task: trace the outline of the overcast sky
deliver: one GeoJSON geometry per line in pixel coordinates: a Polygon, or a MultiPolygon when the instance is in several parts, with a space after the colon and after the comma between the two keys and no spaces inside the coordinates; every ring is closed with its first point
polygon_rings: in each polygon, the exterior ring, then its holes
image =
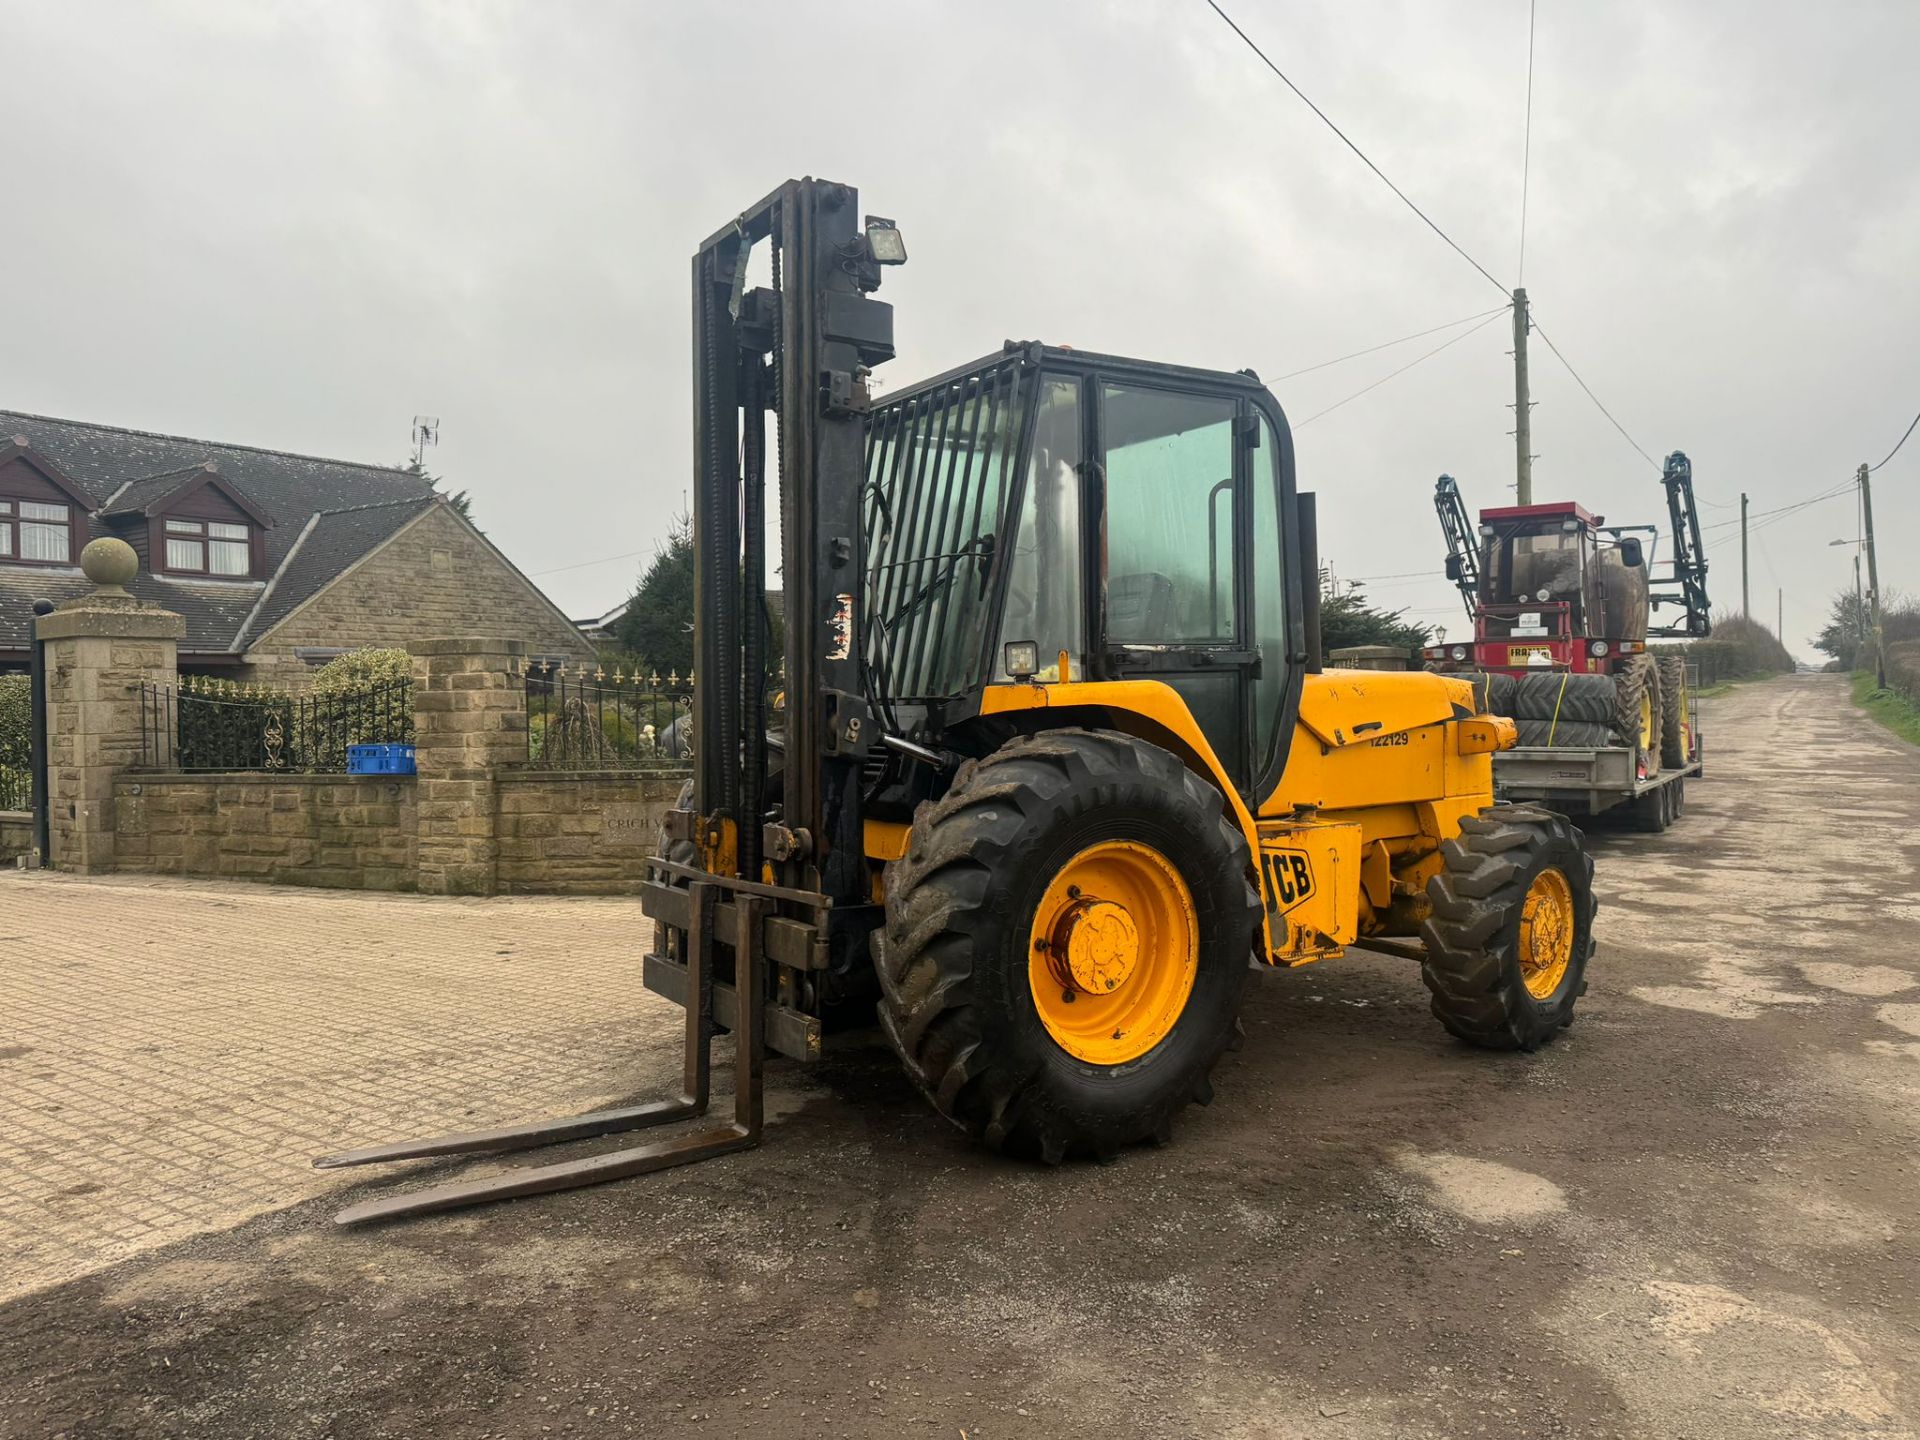
{"type": "MultiPolygon", "coordinates": [[[[1501,304],[1500,293],[1407,211],[1200,1],[927,4],[361,3],[3,3],[7,206],[0,407],[363,460],[403,461],[416,411],[442,417],[431,467],[473,494],[478,522],[572,614],[616,604],[688,492],[688,256],[697,241],[789,175],[812,173],[859,185],[865,209],[898,218],[913,259],[886,277],[902,353],[883,373],[894,387],[1019,337],[1276,376],[1501,304]]],[[[1709,525],[1817,494],[1888,452],[1920,405],[1919,4],[1539,0],[1526,283],[1542,325],[1648,453],[1689,452],[1709,525]]],[[[1505,285],[1517,273],[1527,0],[1222,0],[1248,32],[1411,197],[1505,285]]],[[[1381,601],[1461,630],[1429,500],[1435,474],[1455,473],[1472,507],[1502,502],[1512,481],[1510,330],[1501,319],[1332,413],[1301,423],[1447,339],[1453,330],[1273,385],[1295,424],[1301,486],[1320,492],[1324,555],[1381,601]]],[[[1576,498],[1619,522],[1665,520],[1657,476],[1535,341],[1536,499],[1576,498]]],[[[1852,501],[1837,498],[1756,531],[1753,610],[1768,619],[1784,586],[1788,643],[1803,654],[1831,593],[1851,580],[1852,501]]],[[[1883,580],[1912,589],[1919,437],[1875,479],[1883,580]]],[[[1717,604],[1739,604],[1737,531],[1709,536],[1717,604]]]]}

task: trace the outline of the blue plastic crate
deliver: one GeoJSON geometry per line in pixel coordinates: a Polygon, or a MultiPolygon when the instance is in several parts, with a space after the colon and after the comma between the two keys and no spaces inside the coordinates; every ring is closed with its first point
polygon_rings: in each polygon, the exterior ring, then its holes
{"type": "Polygon", "coordinates": [[[355,744],[348,747],[348,774],[416,774],[415,745],[399,743],[355,744]]]}

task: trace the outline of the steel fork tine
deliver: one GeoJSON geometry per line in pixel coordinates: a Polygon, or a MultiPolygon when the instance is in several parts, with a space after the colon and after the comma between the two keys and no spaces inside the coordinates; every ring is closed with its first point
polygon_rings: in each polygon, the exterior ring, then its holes
{"type": "MultiPolygon", "coordinates": [[[[763,1110],[764,986],[761,926],[772,902],[758,896],[742,895],[742,942],[737,946],[735,980],[737,997],[735,1119],[728,1126],[588,1157],[449,1183],[354,1204],[339,1212],[335,1221],[342,1226],[439,1212],[482,1203],[579,1187],[678,1166],[752,1147],[759,1142],[763,1110]]],[[[439,1156],[499,1154],[696,1118],[706,1113],[710,1098],[716,886],[695,880],[686,938],[688,978],[682,1096],[678,1099],[609,1109],[567,1118],[367,1147],[314,1160],[316,1168],[329,1169],[439,1156]]]]}

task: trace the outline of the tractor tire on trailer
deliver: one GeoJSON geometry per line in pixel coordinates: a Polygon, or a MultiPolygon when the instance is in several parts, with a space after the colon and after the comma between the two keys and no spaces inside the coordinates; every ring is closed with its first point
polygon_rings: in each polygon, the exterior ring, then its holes
{"type": "Polygon", "coordinates": [[[950,791],[915,815],[908,855],[886,867],[886,926],[875,942],[882,1027],[912,1079],[944,1117],[991,1148],[1052,1163],[1080,1154],[1103,1158],[1139,1140],[1165,1141],[1181,1108],[1211,1099],[1210,1072],[1238,1035],[1237,1015],[1259,912],[1245,836],[1225,817],[1219,793],[1165,749],[1115,732],[1063,729],[1011,741],[993,754],[962,766],[950,791]]]}
{"type": "Polygon", "coordinates": [[[1517,719],[1528,719],[1548,722],[1609,723],[1613,716],[1614,690],[1609,677],[1576,674],[1560,671],[1538,671],[1519,677],[1515,685],[1512,715],[1517,719]]]}
{"type": "Polygon", "coordinates": [[[1689,758],[1686,734],[1687,697],[1685,659],[1679,656],[1662,656],[1657,658],[1657,669],[1660,685],[1660,760],[1663,768],[1680,768],[1687,764],[1689,758]]]}
{"type": "Polygon", "coordinates": [[[1513,675],[1497,672],[1477,672],[1469,677],[1473,683],[1477,713],[1513,718],[1516,713],[1514,706],[1517,681],[1513,675]]]}
{"type": "Polygon", "coordinates": [[[1610,719],[1616,743],[1634,749],[1652,766],[1657,767],[1659,756],[1660,678],[1651,657],[1643,654],[1628,657],[1624,665],[1612,676],[1613,704],[1610,719]]]}
{"type": "Polygon", "coordinates": [[[1421,925],[1427,953],[1421,972],[1432,997],[1432,1012],[1453,1036],[1488,1049],[1533,1050],[1572,1022],[1575,1003],[1585,989],[1585,970],[1593,950],[1592,923],[1597,904],[1592,887],[1593,861],[1581,845],[1579,833],[1565,817],[1532,805],[1504,805],[1462,820],[1460,835],[1442,845],[1443,868],[1427,885],[1433,913],[1421,925]]]}
{"type": "Polygon", "coordinates": [[[1566,720],[1556,722],[1528,719],[1516,720],[1517,744],[1524,747],[1583,748],[1605,747],[1612,743],[1612,733],[1610,725],[1566,720]]]}

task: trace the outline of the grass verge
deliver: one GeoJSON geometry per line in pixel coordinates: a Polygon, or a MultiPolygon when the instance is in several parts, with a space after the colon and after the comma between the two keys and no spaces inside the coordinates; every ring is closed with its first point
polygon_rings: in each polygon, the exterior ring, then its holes
{"type": "Polygon", "coordinates": [[[1879,724],[1910,744],[1920,745],[1920,705],[1898,691],[1879,689],[1872,672],[1858,671],[1852,674],[1852,697],[1854,702],[1879,724]]]}

